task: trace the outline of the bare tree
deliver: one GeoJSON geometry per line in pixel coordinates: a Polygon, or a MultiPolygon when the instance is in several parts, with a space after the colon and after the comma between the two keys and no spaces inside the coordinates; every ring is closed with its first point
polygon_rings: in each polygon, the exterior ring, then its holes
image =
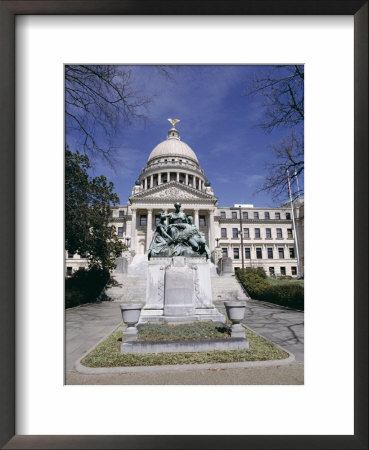
{"type": "Polygon", "coordinates": [[[276,128],[286,129],[287,136],[277,144],[271,146],[276,158],[275,162],[265,164],[267,173],[263,182],[258,188],[257,192],[265,191],[270,192],[275,200],[286,196],[287,190],[287,168],[291,173],[291,189],[293,197],[297,197],[297,177],[303,175],[304,167],[304,135],[303,131],[304,117],[304,67],[300,65],[291,65],[287,66],[278,66],[264,75],[255,78],[246,92],[247,95],[261,95],[264,100],[263,105],[265,112],[263,121],[258,125],[270,134],[276,128]]]}
{"type": "Polygon", "coordinates": [[[75,148],[75,142],[67,142],[73,137],[77,141],[79,149],[90,156],[101,156],[109,160],[112,147],[112,142],[117,129],[122,123],[129,124],[134,120],[146,118],[145,109],[151,100],[149,97],[139,95],[133,87],[131,71],[115,65],[65,65],[65,107],[67,139],[66,143],[70,148],[75,148]]]}
{"type": "Polygon", "coordinates": [[[298,184],[298,177],[302,176],[304,169],[304,148],[303,137],[299,134],[291,132],[287,137],[276,145],[272,145],[272,149],[275,154],[276,158],[275,162],[265,163],[266,174],[262,183],[258,188],[258,192],[266,191],[270,193],[274,200],[285,199],[288,191],[287,170],[290,176],[291,194],[293,198],[297,198],[297,196],[303,194],[302,183],[298,184]]]}

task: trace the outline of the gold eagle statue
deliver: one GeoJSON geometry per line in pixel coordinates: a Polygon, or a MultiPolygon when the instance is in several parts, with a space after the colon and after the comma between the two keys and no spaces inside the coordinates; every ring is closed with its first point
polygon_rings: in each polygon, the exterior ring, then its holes
{"type": "Polygon", "coordinates": [[[181,121],[178,119],[172,119],[170,118],[167,120],[171,123],[173,128],[175,128],[175,124],[181,121]]]}

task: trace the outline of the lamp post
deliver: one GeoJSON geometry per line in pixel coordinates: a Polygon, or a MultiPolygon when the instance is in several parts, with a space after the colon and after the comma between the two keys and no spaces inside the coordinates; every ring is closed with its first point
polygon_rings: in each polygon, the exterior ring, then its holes
{"type": "Polygon", "coordinates": [[[242,269],[244,269],[244,252],[243,235],[243,230],[242,215],[241,206],[239,206],[240,220],[240,227],[241,245],[241,249],[242,265],[242,269]]]}
{"type": "Polygon", "coordinates": [[[126,236],[125,238],[127,246],[128,249],[129,247],[130,237],[126,236]]]}
{"type": "Polygon", "coordinates": [[[217,243],[217,247],[219,247],[219,242],[220,238],[217,238],[215,239],[217,243]]]}

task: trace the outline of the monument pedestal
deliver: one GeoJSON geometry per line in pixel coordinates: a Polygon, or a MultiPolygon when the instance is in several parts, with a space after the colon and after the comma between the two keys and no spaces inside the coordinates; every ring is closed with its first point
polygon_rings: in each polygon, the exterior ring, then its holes
{"type": "Polygon", "coordinates": [[[175,323],[182,322],[205,321],[211,320],[217,322],[225,323],[225,316],[216,309],[212,302],[210,271],[210,265],[205,257],[190,257],[178,256],[176,257],[152,257],[148,264],[148,275],[147,280],[146,303],[141,313],[139,324],[150,322],[171,322],[175,323]]]}

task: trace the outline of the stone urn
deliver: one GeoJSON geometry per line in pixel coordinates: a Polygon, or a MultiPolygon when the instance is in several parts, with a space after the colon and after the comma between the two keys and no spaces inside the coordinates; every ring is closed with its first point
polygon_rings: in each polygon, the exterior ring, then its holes
{"type": "Polygon", "coordinates": [[[246,301],[226,301],[224,303],[229,320],[232,322],[231,333],[231,338],[245,338],[245,331],[241,324],[242,320],[244,319],[245,313],[246,301]]]}
{"type": "Polygon", "coordinates": [[[136,327],[140,317],[141,311],[144,305],[145,304],[139,303],[131,304],[120,304],[121,313],[123,322],[128,326],[123,334],[123,341],[133,341],[137,340],[138,331],[136,327]]]}

